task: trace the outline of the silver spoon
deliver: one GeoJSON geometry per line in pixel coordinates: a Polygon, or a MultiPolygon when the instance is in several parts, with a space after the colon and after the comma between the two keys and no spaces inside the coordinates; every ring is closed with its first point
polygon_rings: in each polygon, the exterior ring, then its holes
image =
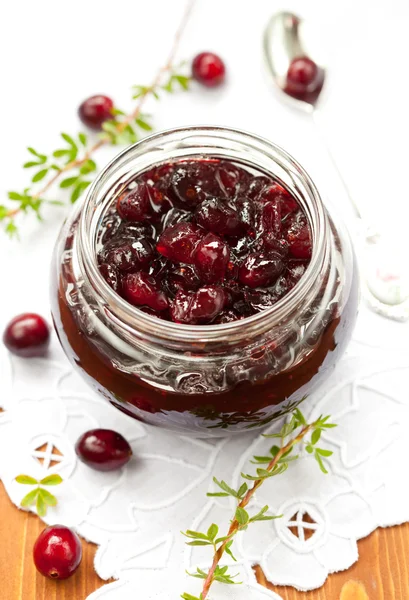
{"type": "Polygon", "coordinates": [[[266,27],[264,38],[264,52],[268,68],[283,97],[292,105],[308,113],[312,119],[330,160],[348,199],[358,225],[359,252],[365,298],[372,309],[386,317],[401,321],[409,320],[409,271],[405,263],[399,264],[399,258],[405,254],[394,249],[389,238],[387,242],[377,229],[372,226],[363,211],[353,197],[338,167],[322,127],[318,105],[326,75],[326,69],[320,49],[316,44],[318,36],[309,31],[307,22],[291,12],[282,12],[273,16],[266,27]],[[318,68],[318,74],[313,86],[306,88],[306,93],[294,92],[288,82],[287,74],[292,60],[305,56],[312,60],[318,68]]]}

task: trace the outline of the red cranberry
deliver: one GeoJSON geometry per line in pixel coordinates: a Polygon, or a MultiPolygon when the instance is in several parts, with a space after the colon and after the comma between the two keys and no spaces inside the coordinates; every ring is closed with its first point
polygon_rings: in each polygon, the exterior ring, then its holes
{"type": "Polygon", "coordinates": [[[103,263],[99,268],[101,273],[105,280],[115,292],[119,293],[121,288],[121,284],[119,275],[117,269],[111,264],[103,263]]]}
{"type": "Polygon", "coordinates": [[[46,353],[49,343],[50,335],[49,328],[45,320],[40,315],[33,313],[26,313],[15,317],[8,325],[4,331],[3,342],[8,350],[14,354],[23,357],[30,357],[41,356],[46,353]]]}
{"type": "Polygon", "coordinates": [[[101,241],[104,245],[111,240],[117,233],[121,226],[122,222],[120,217],[117,212],[109,212],[104,218],[101,227],[101,241]]]}
{"type": "Polygon", "coordinates": [[[157,249],[160,254],[172,260],[188,264],[194,264],[194,253],[202,235],[200,231],[194,224],[186,222],[182,222],[166,229],[161,235],[157,244],[157,249]]]}
{"type": "Polygon", "coordinates": [[[230,197],[234,197],[239,189],[241,184],[245,185],[249,179],[249,173],[227,161],[223,161],[217,170],[216,177],[220,183],[220,187],[226,196],[230,197]]]}
{"type": "Polygon", "coordinates": [[[242,225],[242,229],[244,229],[249,235],[253,235],[254,218],[255,216],[254,203],[246,198],[238,198],[235,203],[238,216],[242,225]]]}
{"type": "Polygon", "coordinates": [[[223,309],[225,304],[226,296],[223,288],[214,286],[208,286],[200,289],[195,293],[190,311],[190,316],[193,321],[199,323],[210,323],[223,309]]]}
{"type": "Polygon", "coordinates": [[[131,246],[132,252],[135,262],[136,266],[142,266],[146,265],[150,263],[153,257],[155,252],[151,242],[147,238],[140,237],[132,242],[131,246]]]}
{"type": "Polygon", "coordinates": [[[309,228],[307,224],[296,220],[291,226],[287,234],[287,239],[289,246],[289,254],[295,258],[304,259],[310,259],[312,252],[312,246],[309,228]]]}
{"type": "Polygon", "coordinates": [[[273,200],[261,204],[258,208],[258,222],[257,227],[260,232],[273,232],[277,237],[281,232],[281,208],[280,204],[277,200],[273,200]]]}
{"type": "Polygon", "coordinates": [[[188,292],[193,291],[199,288],[201,283],[197,273],[193,266],[183,265],[176,268],[169,272],[167,280],[167,284],[168,288],[172,294],[177,294],[178,291],[188,292]]]}
{"type": "Polygon", "coordinates": [[[123,272],[129,271],[135,269],[135,259],[133,254],[131,244],[124,244],[110,250],[104,257],[106,262],[116,268],[123,272]]]}
{"type": "Polygon", "coordinates": [[[251,179],[249,183],[243,191],[241,192],[251,199],[255,199],[262,191],[266,186],[271,184],[272,180],[265,176],[258,176],[251,179]]]}
{"type": "Polygon", "coordinates": [[[114,107],[113,101],[109,97],[102,95],[94,95],[85,100],[79,107],[78,111],[79,117],[84,124],[91,129],[96,130],[100,130],[104,122],[113,118],[112,110],[114,107]]]}
{"type": "Polygon", "coordinates": [[[216,283],[222,281],[225,277],[226,271],[230,257],[230,251],[228,246],[218,237],[211,232],[202,239],[197,248],[195,255],[195,264],[203,281],[207,283],[216,283]]]}
{"type": "Polygon", "coordinates": [[[157,311],[165,310],[168,306],[168,301],[164,292],[160,289],[159,284],[155,277],[142,272],[137,272],[126,275],[123,281],[123,292],[126,299],[132,304],[137,306],[141,306],[145,305],[157,311]]]}
{"type": "Polygon", "coordinates": [[[234,209],[226,204],[223,200],[216,198],[210,198],[201,203],[196,210],[195,213],[196,222],[204,228],[214,233],[233,236],[238,234],[243,230],[243,226],[237,213],[234,209]]]}
{"type": "Polygon", "coordinates": [[[248,303],[254,311],[259,312],[267,309],[273,306],[277,299],[269,291],[263,290],[252,290],[245,293],[245,298],[248,303]]]}
{"type": "Polygon", "coordinates": [[[209,323],[223,310],[226,300],[226,296],[223,288],[212,286],[208,286],[199,289],[196,293],[186,294],[183,292],[178,292],[171,306],[171,318],[176,322],[190,324],[202,324],[209,323]]]}
{"type": "Polygon", "coordinates": [[[96,429],[85,432],[78,440],[75,447],[77,455],[83,463],[92,468],[99,471],[112,471],[123,467],[130,459],[132,455],[132,451],[130,445],[124,437],[115,431],[107,429],[96,429]]]}
{"type": "Polygon", "coordinates": [[[292,60],[287,73],[287,81],[304,87],[308,87],[316,81],[318,74],[318,68],[314,61],[307,57],[299,57],[292,60]]]}
{"type": "Polygon", "coordinates": [[[225,80],[225,65],[221,58],[215,54],[210,52],[203,52],[195,57],[192,64],[192,77],[200,83],[209,87],[219,86],[225,80]]]}
{"type": "Polygon", "coordinates": [[[281,216],[283,217],[289,213],[297,211],[299,207],[298,203],[295,199],[287,190],[277,183],[273,183],[263,189],[257,198],[257,200],[266,202],[273,201],[279,201],[281,206],[281,216]]]}
{"type": "Polygon", "coordinates": [[[52,579],[66,579],[72,576],[79,567],[82,557],[82,547],[81,542],[77,534],[67,527],[60,525],[53,525],[42,531],[35,543],[33,550],[33,556],[35,565],[38,571],[43,575],[52,579]]]}
{"type": "Polygon", "coordinates": [[[171,208],[164,216],[162,223],[162,227],[164,231],[167,228],[177,224],[181,222],[189,222],[192,218],[192,212],[177,208],[171,208]]]}
{"type": "Polygon", "coordinates": [[[252,288],[269,286],[276,280],[284,268],[284,264],[282,258],[278,252],[273,251],[266,254],[261,254],[255,253],[249,254],[241,266],[239,272],[239,279],[241,283],[252,288]]]}
{"type": "Polygon", "coordinates": [[[191,306],[193,299],[193,294],[189,294],[181,290],[177,292],[177,293],[171,305],[170,312],[172,320],[177,323],[191,323],[190,312],[191,306]]]}
{"type": "Polygon", "coordinates": [[[205,199],[207,195],[216,195],[220,193],[220,187],[215,177],[214,168],[212,162],[199,161],[195,162],[183,163],[172,173],[171,180],[171,186],[169,190],[174,200],[184,208],[191,208],[197,205],[205,199]]]}
{"type": "Polygon", "coordinates": [[[274,233],[270,232],[266,232],[268,233],[263,234],[263,240],[264,248],[268,250],[275,250],[281,255],[283,259],[287,257],[288,251],[289,246],[287,241],[283,239],[277,239],[274,233]]]}
{"type": "Polygon", "coordinates": [[[142,183],[137,185],[134,189],[118,198],[117,205],[117,210],[122,219],[135,222],[141,222],[146,219],[150,206],[149,197],[150,189],[147,184],[142,183]]]}

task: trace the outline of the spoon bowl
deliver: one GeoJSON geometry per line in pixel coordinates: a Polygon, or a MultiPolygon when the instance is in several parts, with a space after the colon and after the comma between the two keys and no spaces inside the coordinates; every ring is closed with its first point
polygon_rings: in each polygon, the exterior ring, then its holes
{"type": "Polygon", "coordinates": [[[280,12],[271,18],[265,30],[264,39],[264,53],[269,71],[278,87],[288,101],[299,108],[312,113],[320,95],[325,81],[326,69],[321,49],[317,43],[317,35],[309,28],[308,23],[298,16],[289,12],[280,12]],[[307,57],[317,66],[319,76],[313,86],[303,91],[303,93],[294,95],[289,88],[287,76],[289,68],[293,60],[301,57],[307,57]]]}

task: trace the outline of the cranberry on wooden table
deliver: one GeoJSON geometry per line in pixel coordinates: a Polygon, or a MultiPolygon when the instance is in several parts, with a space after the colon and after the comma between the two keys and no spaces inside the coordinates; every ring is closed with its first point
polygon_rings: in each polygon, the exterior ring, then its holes
{"type": "Polygon", "coordinates": [[[13,318],[5,329],[3,336],[3,342],[7,349],[14,354],[23,357],[32,357],[45,355],[50,341],[50,332],[49,327],[44,318],[35,313],[24,313],[13,318]]]}
{"type": "Polygon", "coordinates": [[[102,276],[112,288],[130,303],[149,315],[187,325],[222,324],[240,320],[272,306],[295,286],[309,264],[312,248],[310,231],[305,212],[291,193],[271,177],[248,170],[229,161],[211,157],[179,160],[154,167],[136,177],[103,217],[98,246],[98,260],[102,276]]]}
{"type": "Polygon", "coordinates": [[[97,131],[102,129],[103,122],[113,118],[112,110],[114,106],[112,99],[104,95],[95,95],[88,98],[82,102],[78,109],[78,114],[81,121],[89,128],[97,131]]]}
{"type": "Polygon", "coordinates": [[[214,87],[220,85],[225,80],[225,65],[222,59],[217,55],[211,52],[202,52],[195,57],[192,63],[192,77],[200,83],[208,87],[214,87]]]}
{"type": "Polygon", "coordinates": [[[107,429],[94,429],[83,434],[78,440],[75,447],[77,455],[84,464],[96,470],[105,472],[119,469],[129,462],[132,456],[132,450],[126,439],[120,433],[107,429]]]}
{"type": "Polygon", "coordinates": [[[53,525],[42,531],[35,543],[33,550],[33,557],[36,568],[43,575],[52,579],[66,579],[72,576],[78,568],[81,562],[82,556],[82,547],[81,542],[77,534],[70,529],[62,525],[53,525]]]}

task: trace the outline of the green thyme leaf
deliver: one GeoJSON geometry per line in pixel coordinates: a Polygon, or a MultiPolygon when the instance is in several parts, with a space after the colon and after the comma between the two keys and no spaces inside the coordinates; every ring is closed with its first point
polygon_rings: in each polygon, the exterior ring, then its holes
{"type": "Polygon", "coordinates": [[[173,75],[174,78],[185,91],[187,91],[189,88],[189,84],[191,80],[191,78],[186,76],[180,75],[173,75]]]}
{"type": "Polygon", "coordinates": [[[0,205],[0,221],[7,217],[9,211],[8,210],[6,206],[2,205],[0,205]]]}
{"type": "Polygon", "coordinates": [[[78,134],[78,137],[81,144],[85,147],[86,147],[87,143],[87,138],[86,134],[85,134],[81,132],[81,133],[78,134]]]}
{"type": "Polygon", "coordinates": [[[204,534],[204,533],[191,530],[187,530],[186,532],[182,532],[183,535],[187,537],[195,539],[208,540],[208,538],[207,534],[204,534]]]}
{"type": "Polygon", "coordinates": [[[233,496],[233,497],[237,498],[238,496],[237,492],[234,490],[229,486],[227,484],[225,481],[218,481],[216,477],[213,477],[213,482],[217,485],[225,492],[229,495],[233,496]]]}
{"type": "Polygon", "coordinates": [[[45,516],[47,511],[47,505],[45,503],[40,489],[38,495],[37,493],[36,506],[37,514],[41,517],[45,516]]]}
{"type": "Polygon", "coordinates": [[[43,500],[48,506],[52,506],[52,507],[57,505],[57,498],[52,494],[45,489],[40,489],[39,493],[41,494],[43,500]]]}
{"type": "Polygon", "coordinates": [[[246,510],[240,507],[237,507],[235,515],[235,519],[237,520],[240,525],[245,525],[247,524],[249,520],[249,516],[246,510]]]}
{"type": "Polygon", "coordinates": [[[60,158],[70,154],[70,150],[64,149],[58,149],[53,152],[53,156],[56,158],[60,158]]]}
{"type": "Polygon", "coordinates": [[[70,199],[71,203],[75,203],[83,192],[91,183],[91,181],[82,181],[78,183],[71,195],[70,199]]]}
{"type": "Polygon", "coordinates": [[[304,426],[307,425],[307,422],[304,416],[300,410],[298,409],[300,408],[295,408],[297,409],[294,409],[293,413],[299,424],[304,426]]]}
{"type": "Polygon", "coordinates": [[[323,463],[321,456],[317,453],[315,453],[315,459],[316,459],[321,471],[325,474],[328,474],[328,472],[323,463]]]}
{"type": "Polygon", "coordinates": [[[35,485],[39,483],[36,479],[30,476],[22,474],[18,476],[14,479],[18,482],[16,483],[27,485],[35,485]]]}
{"type": "Polygon", "coordinates": [[[140,117],[135,120],[135,121],[138,126],[142,129],[146,131],[152,131],[153,128],[152,127],[147,121],[140,117]]]}
{"type": "Polygon", "coordinates": [[[32,147],[28,147],[27,149],[30,153],[38,158],[43,162],[44,162],[47,160],[47,156],[38,152],[33,148],[32,147]]]}
{"type": "Polygon", "coordinates": [[[319,448],[317,448],[316,447],[315,452],[322,456],[327,457],[329,457],[333,455],[333,451],[328,450],[319,448]]]}
{"type": "Polygon", "coordinates": [[[12,239],[16,237],[18,237],[18,229],[16,225],[11,221],[7,224],[7,225],[5,229],[7,235],[12,239]]]}
{"type": "Polygon", "coordinates": [[[37,489],[32,490],[27,494],[25,495],[21,501],[20,505],[23,507],[28,507],[34,504],[35,503],[39,492],[39,488],[35,488],[37,489]]]}
{"type": "Polygon", "coordinates": [[[233,543],[233,539],[226,544],[225,551],[234,561],[237,561],[236,557],[233,554],[231,550],[231,547],[233,543]]]}
{"type": "Polygon", "coordinates": [[[44,163],[40,161],[41,162],[38,162],[30,161],[23,164],[23,168],[29,168],[38,166],[44,163]]]}
{"type": "Polygon", "coordinates": [[[13,201],[20,201],[24,200],[24,196],[16,192],[12,191],[11,191],[9,192],[8,193],[8,198],[13,201]]]}
{"type": "Polygon", "coordinates": [[[238,491],[237,490],[237,495],[240,499],[244,497],[244,496],[248,490],[248,485],[244,482],[240,487],[238,491]]]}
{"type": "Polygon", "coordinates": [[[195,540],[195,541],[190,542],[186,542],[187,545],[192,546],[203,546],[212,545],[212,543],[208,541],[195,540]]]}
{"type": "Polygon", "coordinates": [[[212,524],[209,528],[207,532],[208,540],[209,538],[212,542],[215,539],[219,530],[218,526],[216,524],[212,524]]]}
{"type": "Polygon", "coordinates": [[[186,593],[183,593],[181,596],[182,599],[185,600],[202,600],[202,595],[199,596],[201,597],[194,596],[190,594],[186,593]]]}
{"type": "Polygon", "coordinates": [[[68,134],[66,133],[61,133],[61,136],[63,139],[65,141],[73,148],[77,149],[77,145],[73,138],[68,134]]]}
{"type": "Polygon", "coordinates": [[[48,486],[52,486],[61,484],[63,481],[62,477],[58,474],[54,474],[50,475],[45,477],[46,478],[41,479],[39,483],[42,485],[48,486]]]}
{"type": "Polygon", "coordinates": [[[312,445],[314,445],[320,440],[321,434],[321,429],[315,429],[312,434],[311,437],[311,441],[312,445]]]}
{"type": "Polygon", "coordinates": [[[72,186],[76,184],[79,178],[76,176],[74,177],[70,177],[65,179],[60,182],[60,188],[67,188],[72,186]]]}

